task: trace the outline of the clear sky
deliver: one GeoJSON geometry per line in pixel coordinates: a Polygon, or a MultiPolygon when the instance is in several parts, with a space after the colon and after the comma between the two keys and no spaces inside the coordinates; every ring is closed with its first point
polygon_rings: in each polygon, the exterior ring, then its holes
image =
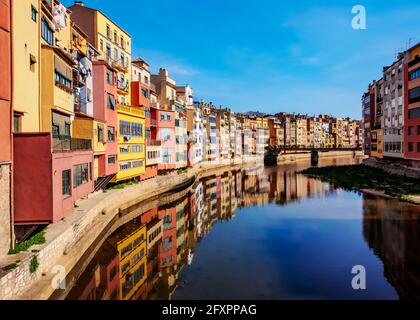
{"type": "MultiPolygon", "coordinates": [[[[133,58],[140,56],[150,63],[153,72],[165,66],[179,85],[190,84],[193,88],[196,99],[202,98],[215,104],[230,107],[238,112],[255,111],[274,113],[281,111],[314,114],[322,113],[361,118],[360,98],[370,81],[381,76],[382,67],[393,62],[396,51],[407,48],[410,37],[412,45],[420,40],[420,2],[416,0],[374,0],[364,1],[300,0],[290,1],[268,0],[101,0],[84,0],[85,5],[99,9],[132,35],[133,58]],[[359,4],[366,6],[367,30],[352,30],[352,7],[359,4]]],[[[71,5],[73,0],[63,0],[64,5],[71,5]]]]}

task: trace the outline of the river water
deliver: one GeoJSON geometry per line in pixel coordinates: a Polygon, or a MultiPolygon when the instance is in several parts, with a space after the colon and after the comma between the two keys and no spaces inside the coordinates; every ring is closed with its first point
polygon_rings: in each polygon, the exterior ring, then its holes
{"type": "MultiPolygon", "coordinates": [[[[150,204],[144,212],[137,208],[133,219],[120,226],[103,240],[86,261],[80,261],[74,282],[70,281],[71,290],[66,292],[66,299],[420,299],[420,207],[335,188],[330,184],[296,173],[311,165],[305,161],[271,168],[253,168],[211,177],[197,182],[187,190],[178,191],[165,203],[150,204]],[[359,285],[365,283],[365,289],[354,290],[351,282],[356,275],[359,285]],[[363,266],[357,274],[352,274],[353,266],[363,266]]],[[[341,165],[359,163],[359,159],[342,158],[321,161],[320,165],[341,165]]]]}

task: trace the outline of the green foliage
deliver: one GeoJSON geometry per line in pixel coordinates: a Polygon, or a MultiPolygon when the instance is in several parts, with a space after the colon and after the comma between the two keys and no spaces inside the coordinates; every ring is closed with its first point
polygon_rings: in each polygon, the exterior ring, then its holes
{"type": "Polygon", "coordinates": [[[14,269],[18,267],[18,263],[13,263],[11,264],[10,264],[4,267],[3,268],[4,271],[9,271],[14,269]]]}
{"type": "Polygon", "coordinates": [[[39,266],[39,261],[38,263],[37,257],[38,256],[34,255],[31,260],[30,262],[30,266],[29,267],[30,273],[33,273],[37,271],[35,270],[37,270],[39,266]]]}
{"type": "Polygon", "coordinates": [[[354,165],[350,166],[313,167],[302,171],[301,173],[310,176],[315,177],[327,182],[331,183],[337,187],[351,190],[372,189],[380,191],[384,191],[387,195],[404,199],[404,195],[415,194],[420,194],[420,180],[396,175],[390,174],[380,169],[370,167],[363,165],[354,165]]]}
{"type": "Polygon", "coordinates": [[[45,235],[44,237],[45,232],[43,231],[38,233],[29,239],[24,241],[23,241],[15,246],[15,248],[9,250],[9,254],[16,254],[23,251],[27,251],[31,246],[35,245],[39,245],[45,243],[45,235]]]}

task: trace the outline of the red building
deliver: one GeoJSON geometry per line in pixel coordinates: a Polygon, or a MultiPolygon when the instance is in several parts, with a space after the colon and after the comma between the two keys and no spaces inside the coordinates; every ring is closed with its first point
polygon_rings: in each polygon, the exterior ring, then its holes
{"type": "Polygon", "coordinates": [[[12,95],[12,83],[11,81],[12,69],[11,31],[11,5],[10,0],[1,0],[0,3],[0,191],[0,255],[5,254],[10,247],[12,240],[12,229],[13,222],[12,213],[12,178],[11,174],[12,170],[12,128],[13,110],[11,101],[12,95]]]}
{"type": "Polygon", "coordinates": [[[117,162],[118,164],[118,147],[117,130],[118,126],[116,100],[117,102],[117,76],[118,72],[110,65],[104,61],[93,61],[93,90],[94,98],[93,100],[94,118],[102,121],[106,123],[107,130],[106,139],[106,150],[104,155],[99,156],[98,163],[98,172],[99,178],[97,182],[96,189],[106,186],[117,173],[118,169],[117,162]]]}
{"type": "Polygon", "coordinates": [[[407,160],[420,160],[420,43],[419,43],[408,50],[406,54],[408,55],[408,63],[404,67],[404,86],[405,90],[404,95],[405,100],[404,105],[405,126],[404,131],[404,155],[407,160]]]}
{"type": "Polygon", "coordinates": [[[16,225],[30,225],[54,223],[62,219],[74,210],[74,203],[79,199],[91,193],[93,189],[93,174],[92,170],[93,156],[90,140],[72,139],[65,145],[52,143],[51,133],[14,133],[14,204],[14,216],[16,225]]]}
{"type": "Polygon", "coordinates": [[[176,209],[176,205],[172,203],[172,205],[161,208],[159,208],[159,217],[162,217],[163,221],[163,230],[162,241],[159,246],[159,265],[160,269],[171,267],[177,263],[177,242],[176,209]]]}
{"type": "Polygon", "coordinates": [[[362,122],[364,130],[364,145],[363,147],[365,155],[370,155],[371,151],[371,131],[374,127],[375,113],[375,96],[374,91],[369,84],[369,89],[362,97],[362,107],[363,113],[362,118],[362,122]]]}

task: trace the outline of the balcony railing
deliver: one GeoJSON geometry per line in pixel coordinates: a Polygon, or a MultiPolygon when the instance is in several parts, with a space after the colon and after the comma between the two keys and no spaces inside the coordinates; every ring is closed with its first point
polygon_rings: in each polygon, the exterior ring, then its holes
{"type": "Polygon", "coordinates": [[[144,110],[137,107],[132,107],[120,104],[117,104],[117,110],[121,112],[124,112],[129,114],[133,114],[142,117],[144,117],[144,110]]]}
{"type": "Polygon", "coordinates": [[[86,150],[92,150],[92,141],[88,139],[82,139],[72,138],[68,136],[60,135],[59,136],[55,135],[53,137],[53,145],[52,147],[55,152],[67,151],[86,150]]]}
{"type": "Polygon", "coordinates": [[[117,82],[117,86],[118,90],[128,93],[129,89],[129,82],[127,80],[121,81],[123,80],[118,80],[117,82]]]}
{"type": "Polygon", "coordinates": [[[161,146],[162,142],[161,140],[147,140],[147,146],[161,146]]]}

